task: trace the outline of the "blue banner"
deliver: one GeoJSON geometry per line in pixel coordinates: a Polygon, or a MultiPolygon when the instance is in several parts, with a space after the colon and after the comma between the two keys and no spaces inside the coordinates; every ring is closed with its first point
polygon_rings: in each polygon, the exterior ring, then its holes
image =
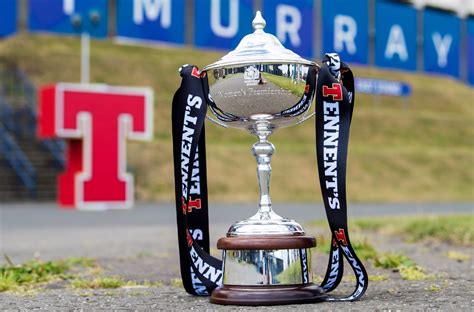
{"type": "Polygon", "coordinates": [[[450,14],[428,9],[424,10],[424,67],[426,72],[430,72],[441,73],[459,77],[460,42],[460,20],[455,16],[450,14]]]}
{"type": "Polygon", "coordinates": [[[417,66],[417,17],[416,10],[410,6],[378,1],[376,5],[375,27],[376,31],[375,38],[375,65],[382,67],[397,68],[409,70],[416,70],[417,66]]]}
{"type": "Polygon", "coordinates": [[[243,37],[253,31],[251,23],[253,19],[253,0],[195,0],[194,21],[194,44],[199,47],[209,47],[223,49],[234,49],[243,37]]]}
{"type": "Polygon", "coordinates": [[[368,0],[355,0],[351,1],[345,0],[323,0],[322,5],[323,44],[323,49],[322,54],[332,52],[336,52],[340,54],[342,60],[346,62],[351,62],[364,64],[368,64],[368,0]]]}
{"type": "Polygon", "coordinates": [[[17,28],[17,0],[2,0],[0,3],[0,37],[8,36],[16,32],[17,28]]]}
{"type": "Polygon", "coordinates": [[[117,0],[117,36],[146,40],[169,42],[181,44],[185,43],[185,0],[117,0]]]}
{"type": "Polygon", "coordinates": [[[267,23],[265,32],[275,34],[285,47],[305,57],[314,57],[313,48],[313,35],[314,29],[313,14],[314,4],[313,0],[302,0],[298,1],[288,0],[275,1],[269,0],[263,1],[263,15],[267,23]]]}
{"type": "Polygon", "coordinates": [[[79,34],[84,31],[89,33],[93,37],[103,38],[107,36],[108,16],[108,0],[29,0],[29,30],[34,31],[40,31],[69,34],[79,34]]]}
{"type": "Polygon", "coordinates": [[[474,18],[470,18],[468,19],[467,20],[467,52],[466,56],[468,69],[468,82],[472,85],[474,85],[474,18]]]}
{"type": "Polygon", "coordinates": [[[412,91],[411,85],[405,82],[401,81],[383,80],[379,79],[363,78],[355,78],[355,89],[357,93],[371,94],[376,95],[394,96],[403,97],[407,97],[411,95],[412,91]]]}

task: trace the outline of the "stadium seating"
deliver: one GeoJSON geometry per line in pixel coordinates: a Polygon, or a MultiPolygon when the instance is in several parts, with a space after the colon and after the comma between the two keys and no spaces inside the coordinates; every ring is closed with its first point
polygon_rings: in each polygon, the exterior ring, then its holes
{"type": "Polygon", "coordinates": [[[24,199],[54,199],[56,194],[56,176],[64,166],[64,145],[62,141],[54,140],[40,140],[36,138],[36,89],[23,72],[17,70],[1,69],[0,74],[0,176],[0,201],[24,199]]]}

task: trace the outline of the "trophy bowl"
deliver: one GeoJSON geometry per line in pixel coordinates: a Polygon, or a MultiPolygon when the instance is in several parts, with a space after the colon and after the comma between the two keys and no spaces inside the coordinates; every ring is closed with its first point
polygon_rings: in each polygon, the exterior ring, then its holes
{"type": "Polygon", "coordinates": [[[255,133],[257,123],[267,122],[272,130],[300,123],[310,116],[310,106],[298,110],[297,114],[290,114],[289,110],[300,103],[305,94],[307,76],[311,65],[304,63],[273,63],[257,61],[253,63],[229,65],[208,70],[208,78],[213,104],[210,108],[221,124],[228,127],[245,129],[255,133]]]}
{"type": "Polygon", "coordinates": [[[202,71],[207,73],[210,88],[211,102],[211,109],[218,121],[212,120],[225,127],[240,128],[246,129],[254,133],[258,123],[266,122],[272,130],[297,124],[311,117],[310,108],[316,82],[315,77],[308,77],[308,74],[315,76],[319,67],[316,63],[304,59],[284,47],[275,36],[264,32],[266,22],[258,11],[253,21],[254,33],[245,36],[236,48],[216,62],[205,67],[202,71]],[[302,104],[310,104],[303,107],[302,104]]]}
{"type": "Polygon", "coordinates": [[[299,303],[311,301],[322,295],[323,291],[312,283],[310,249],[316,245],[315,237],[306,236],[303,227],[294,220],[279,216],[273,211],[269,193],[271,169],[270,162],[275,147],[267,138],[277,129],[300,123],[315,115],[311,105],[315,92],[318,65],[301,57],[284,47],[275,36],[264,32],[265,21],[258,11],[252,23],[255,32],[244,37],[236,48],[216,62],[203,68],[203,72],[207,75],[209,84],[209,108],[215,117],[207,116],[210,120],[224,127],[244,129],[256,136],[258,140],[252,147],[252,151],[257,161],[257,173],[260,191],[259,209],[256,214],[245,220],[236,222],[229,229],[225,237],[218,240],[217,247],[223,250],[224,272],[223,285],[214,290],[211,296],[211,302],[222,304],[260,305],[265,304],[299,303]]]}

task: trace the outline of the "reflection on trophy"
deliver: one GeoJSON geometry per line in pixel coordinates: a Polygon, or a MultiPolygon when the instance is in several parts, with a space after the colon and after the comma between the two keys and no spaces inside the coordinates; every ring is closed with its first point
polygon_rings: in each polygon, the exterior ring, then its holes
{"type": "Polygon", "coordinates": [[[312,283],[312,278],[310,249],[316,246],[315,237],[306,236],[303,227],[293,220],[280,216],[273,211],[269,193],[271,169],[270,162],[275,147],[267,139],[277,129],[301,123],[312,116],[311,103],[315,92],[316,78],[318,67],[315,63],[304,59],[282,46],[276,37],[264,32],[265,21],[258,11],[253,23],[255,32],[244,37],[235,50],[229,53],[216,62],[203,68],[209,78],[210,108],[217,119],[209,117],[212,121],[225,127],[245,129],[259,138],[251,149],[257,160],[257,173],[260,191],[259,209],[256,214],[245,220],[237,222],[230,227],[225,238],[219,239],[217,246],[223,250],[224,272],[223,285],[214,290],[210,302],[224,304],[260,304],[301,303],[322,295],[323,291],[312,283]]]}

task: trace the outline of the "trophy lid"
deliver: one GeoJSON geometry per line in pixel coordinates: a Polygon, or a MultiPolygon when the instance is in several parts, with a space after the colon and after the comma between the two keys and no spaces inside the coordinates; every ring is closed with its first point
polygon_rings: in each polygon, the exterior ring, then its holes
{"type": "Polygon", "coordinates": [[[248,65],[258,63],[271,63],[275,64],[292,63],[310,65],[315,65],[315,63],[307,60],[299,56],[299,55],[284,47],[281,43],[274,35],[267,33],[263,30],[266,25],[266,22],[263,18],[260,11],[257,11],[254,20],[251,22],[254,29],[253,33],[247,35],[243,38],[235,49],[224,56],[218,61],[203,68],[203,71],[236,65],[248,65]]]}

